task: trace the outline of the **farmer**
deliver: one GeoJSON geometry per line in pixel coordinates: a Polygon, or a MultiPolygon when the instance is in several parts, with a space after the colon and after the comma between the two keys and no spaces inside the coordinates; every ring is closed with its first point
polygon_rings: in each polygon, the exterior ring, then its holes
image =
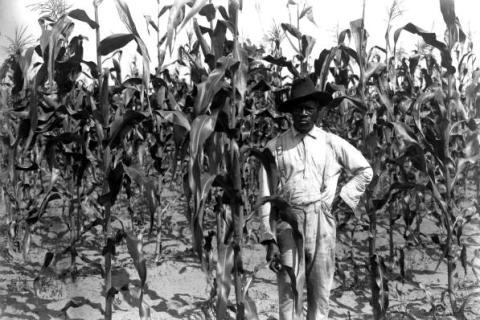
{"type": "Polygon", "coordinates": [[[260,197],[278,195],[289,204],[287,214],[294,218],[295,223],[279,220],[278,224],[270,221],[270,202],[260,207],[261,225],[261,243],[267,247],[267,260],[271,261],[270,268],[277,272],[280,320],[292,320],[303,319],[304,309],[308,320],[328,319],[329,295],[333,283],[335,260],[336,223],[331,211],[332,206],[355,210],[361,197],[372,178],[372,169],[360,151],[339,136],[326,132],[315,125],[321,108],[329,104],[333,98],[328,93],[316,90],[310,77],[294,80],[290,92],[290,99],[279,106],[279,112],[292,113],[293,127],[267,143],[267,147],[273,154],[279,173],[278,185],[271,191],[268,182],[269,176],[263,166],[260,171],[260,197]],[[338,180],[342,168],[353,176],[341,189],[338,198],[334,199],[338,180]],[[306,307],[303,296],[306,283],[307,300],[306,307]]]}

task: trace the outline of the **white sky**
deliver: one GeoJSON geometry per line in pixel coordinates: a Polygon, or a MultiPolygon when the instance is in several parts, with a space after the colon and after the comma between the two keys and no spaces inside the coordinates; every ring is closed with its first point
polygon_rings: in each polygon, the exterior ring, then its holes
{"type": "MultiPolygon", "coordinates": [[[[315,59],[321,50],[335,45],[334,35],[337,28],[341,30],[349,28],[349,22],[361,17],[363,0],[305,0],[313,5],[313,11],[317,26],[310,23],[307,19],[303,19],[301,25],[301,31],[314,37],[317,41],[313,53],[315,59]]],[[[244,8],[240,15],[240,34],[243,39],[249,38],[253,43],[260,44],[263,36],[271,27],[274,20],[277,24],[290,21],[286,4],[288,0],[243,0],[244,8]],[[260,9],[259,13],[256,8],[260,9]]],[[[402,7],[404,11],[403,15],[394,21],[393,30],[409,22],[416,24],[424,29],[436,32],[438,38],[442,40],[445,27],[440,11],[439,0],[403,0],[402,7]]],[[[0,47],[6,43],[5,35],[13,36],[16,26],[27,25],[30,33],[36,37],[39,37],[38,14],[25,6],[38,2],[34,0],[0,0],[0,47]]],[[[392,0],[366,0],[365,26],[370,36],[368,46],[377,45],[385,48],[384,34],[386,28],[387,10],[392,0]]],[[[151,15],[155,20],[157,9],[157,0],[125,0],[129,6],[138,29],[149,49],[152,60],[152,65],[156,65],[155,32],[147,33],[144,15],[151,15]]],[[[480,47],[480,23],[478,16],[480,9],[480,1],[472,0],[456,0],[456,12],[465,31],[472,33],[474,43],[480,47]]],[[[114,33],[128,32],[118,17],[113,0],[104,0],[99,11],[102,38],[114,33]]],[[[82,22],[77,21],[73,35],[81,34],[88,37],[89,41],[85,42],[85,60],[95,61],[94,45],[95,41],[95,32],[82,22]]],[[[69,0],[73,7],[84,9],[93,20],[94,16],[92,0],[69,0]]],[[[400,38],[399,44],[409,51],[420,37],[407,33],[403,33],[400,38]]],[[[131,43],[125,51],[124,60],[132,60],[136,47],[131,43]]],[[[161,33],[165,32],[168,13],[162,17],[160,25],[161,33]]],[[[283,45],[285,54],[291,53],[289,43],[285,40],[283,45]]],[[[213,4],[225,4],[228,0],[213,0],[213,4]]],[[[0,62],[6,57],[4,50],[0,49],[0,62]]],[[[205,18],[199,18],[199,23],[208,26],[205,18]]],[[[161,6],[172,2],[161,0],[161,6]]],[[[184,35],[188,27],[181,31],[184,35]]],[[[295,9],[291,5],[292,15],[295,9]]],[[[182,42],[180,37],[176,42],[182,42]]]]}

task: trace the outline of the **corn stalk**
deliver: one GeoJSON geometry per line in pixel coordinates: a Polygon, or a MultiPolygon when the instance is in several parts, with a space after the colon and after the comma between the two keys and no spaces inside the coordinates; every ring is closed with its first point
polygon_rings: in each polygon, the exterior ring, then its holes
{"type": "MultiPolygon", "coordinates": [[[[105,303],[105,320],[111,320],[113,311],[112,306],[113,300],[109,295],[112,285],[112,250],[107,249],[111,243],[113,236],[111,221],[111,202],[107,200],[104,205],[103,220],[103,227],[105,240],[105,244],[107,248],[104,258],[105,264],[105,279],[104,283],[105,303]]],[[[97,133],[99,134],[99,138],[107,137],[106,126],[109,116],[109,107],[106,100],[101,96],[107,94],[104,90],[108,90],[108,83],[109,79],[108,74],[102,74],[102,67],[100,47],[100,28],[99,26],[96,30],[96,46],[97,68],[99,75],[99,87],[100,96],[98,100],[98,104],[99,110],[102,114],[104,123],[96,122],[97,133]]],[[[103,158],[101,162],[103,166],[102,170],[104,178],[102,190],[102,194],[108,194],[109,192],[108,176],[110,172],[111,158],[111,151],[108,145],[104,147],[100,145],[99,156],[103,158]]],[[[93,4],[95,12],[95,21],[100,27],[98,12],[98,8],[102,1],[97,0],[93,0],[93,4]]],[[[95,106],[94,102],[91,107],[95,106]]]]}
{"type": "MultiPolygon", "coordinates": [[[[377,221],[377,214],[372,202],[372,195],[367,193],[366,209],[369,219],[369,251],[370,273],[371,303],[373,310],[373,315],[375,320],[383,320],[386,316],[386,310],[384,307],[384,292],[383,294],[384,278],[382,275],[382,258],[376,255],[377,221]]],[[[358,84],[358,88],[361,101],[366,104],[367,111],[375,107],[368,102],[367,91],[367,84],[366,69],[368,65],[366,47],[366,31],[364,27],[365,21],[365,11],[366,1],[363,0],[362,11],[362,17],[360,21],[353,21],[351,24],[351,30],[354,37],[357,41],[357,52],[359,59],[359,71],[360,79],[358,84]]],[[[363,122],[364,127],[362,131],[363,137],[362,141],[367,141],[367,138],[370,133],[370,116],[365,112],[363,122]]],[[[379,174],[375,172],[374,174],[379,174]]]]}

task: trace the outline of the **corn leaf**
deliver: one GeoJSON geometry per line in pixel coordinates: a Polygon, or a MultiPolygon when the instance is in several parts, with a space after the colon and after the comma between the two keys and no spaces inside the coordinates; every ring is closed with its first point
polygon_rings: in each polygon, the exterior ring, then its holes
{"type": "Polygon", "coordinates": [[[316,41],[312,36],[306,35],[302,35],[301,40],[301,46],[302,44],[301,51],[302,55],[304,58],[305,59],[309,57],[311,53],[316,42],[316,41]]]}
{"type": "Polygon", "coordinates": [[[173,49],[173,36],[177,28],[183,20],[185,15],[185,8],[186,0],[175,0],[170,10],[170,14],[168,19],[167,28],[167,34],[166,47],[169,48],[170,54],[173,49]]]}
{"type": "Polygon", "coordinates": [[[105,199],[109,204],[113,206],[113,205],[116,201],[117,197],[120,192],[124,175],[124,168],[122,164],[118,163],[114,168],[109,170],[107,177],[110,192],[105,195],[104,194],[105,199]]]}
{"type": "Polygon", "coordinates": [[[182,30],[185,25],[198,13],[202,10],[207,3],[208,0],[195,0],[194,4],[192,8],[185,17],[180,27],[179,26],[179,30],[182,30]]]}
{"type": "Polygon", "coordinates": [[[162,118],[169,122],[179,126],[185,128],[187,132],[190,132],[191,128],[191,126],[190,121],[185,113],[181,111],[169,111],[159,110],[158,113],[162,118]]]}
{"type": "Polygon", "coordinates": [[[127,248],[129,253],[133,260],[136,269],[138,273],[140,278],[141,286],[143,288],[145,284],[147,275],[146,265],[146,261],[143,252],[143,243],[142,239],[140,239],[135,235],[133,233],[127,232],[125,237],[127,244],[127,248]]]}
{"type": "Polygon", "coordinates": [[[371,63],[373,64],[369,65],[365,72],[364,78],[365,76],[365,81],[368,81],[370,77],[374,76],[378,76],[384,72],[385,70],[386,72],[386,65],[382,63],[371,63]]]}
{"type": "Polygon", "coordinates": [[[465,275],[467,275],[467,265],[468,267],[467,260],[467,249],[465,245],[463,245],[462,248],[460,256],[461,264],[464,269],[465,275]]]}
{"type": "Polygon", "coordinates": [[[154,181],[146,176],[143,172],[138,169],[131,166],[124,166],[124,170],[127,175],[140,186],[143,191],[144,198],[146,202],[149,211],[151,222],[150,229],[150,233],[153,228],[153,221],[154,215],[159,204],[155,196],[155,185],[154,181]]]}
{"type": "MultiPolygon", "coordinates": [[[[219,132],[218,127],[217,129],[219,120],[217,120],[216,128],[214,133],[210,136],[205,145],[205,153],[207,157],[207,163],[208,171],[212,174],[217,173],[221,169],[224,162],[225,154],[225,144],[224,146],[225,141],[223,133],[219,132]]],[[[217,184],[217,180],[224,176],[218,175],[214,182],[214,186],[217,184]]],[[[231,188],[231,184],[227,187],[231,188]]],[[[223,188],[224,190],[227,188],[223,188]]]]}
{"type": "Polygon", "coordinates": [[[159,19],[162,15],[163,16],[164,13],[172,8],[172,5],[165,5],[167,6],[163,6],[158,15],[159,19]]]}
{"type": "Polygon", "coordinates": [[[477,163],[480,159],[480,137],[477,132],[473,132],[466,137],[465,142],[465,146],[462,151],[464,155],[457,160],[455,176],[451,181],[450,188],[453,188],[458,178],[467,166],[469,164],[473,164],[477,163]]]}
{"type": "Polygon", "coordinates": [[[44,261],[42,266],[42,270],[43,270],[47,269],[53,260],[54,256],[54,253],[49,251],[45,254],[44,261]]]}
{"type": "Polygon", "coordinates": [[[294,26],[290,24],[286,23],[281,23],[281,26],[284,31],[289,33],[293,36],[300,40],[301,40],[302,36],[302,33],[294,26]]]}
{"type": "MultiPolygon", "coordinates": [[[[58,58],[63,58],[59,56],[60,51],[64,49],[63,44],[67,42],[70,35],[75,24],[67,17],[69,16],[64,16],[55,23],[50,33],[48,33],[48,60],[47,64],[48,76],[49,83],[53,83],[54,79],[54,74],[55,64],[58,58]]],[[[44,58],[46,57],[45,53],[42,49],[42,53],[44,54],[44,58]]]]}
{"type": "Polygon", "coordinates": [[[136,26],[128,6],[124,0],[114,0],[119,16],[122,21],[129,31],[129,32],[138,37],[139,37],[139,34],[136,28],[136,26]]]}
{"type": "Polygon", "coordinates": [[[397,29],[394,33],[394,52],[396,52],[396,45],[402,31],[404,30],[417,35],[421,36],[424,41],[428,44],[440,50],[442,60],[441,65],[447,69],[447,73],[451,74],[455,73],[455,67],[452,66],[452,60],[450,52],[446,44],[442,42],[437,40],[435,33],[429,32],[411,23],[408,23],[402,27],[397,29]]]}
{"type": "Polygon", "coordinates": [[[280,173],[276,165],[275,159],[270,149],[266,148],[261,151],[255,148],[248,148],[242,151],[244,159],[246,157],[253,156],[258,159],[263,167],[267,173],[269,189],[273,194],[277,187],[280,177],[280,173]]]}
{"type": "Polygon", "coordinates": [[[232,284],[232,276],[231,271],[233,270],[234,258],[233,249],[231,245],[224,244],[223,238],[218,243],[218,256],[216,268],[217,294],[216,310],[218,319],[227,319],[227,311],[228,299],[230,291],[232,284]]]}
{"type": "Polygon", "coordinates": [[[201,31],[197,21],[194,17],[193,21],[193,25],[194,31],[198,41],[199,41],[204,57],[207,57],[211,52],[211,50],[201,31]]]}
{"type": "Polygon", "coordinates": [[[445,201],[443,199],[439,190],[433,173],[429,171],[429,181],[427,185],[428,188],[432,191],[432,195],[438,206],[441,210],[444,215],[448,215],[449,213],[447,209],[447,205],[445,201]]]}
{"type": "Polygon", "coordinates": [[[338,107],[342,102],[346,101],[353,107],[357,110],[361,112],[367,112],[367,107],[365,103],[358,97],[348,96],[341,96],[332,100],[331,104],[329,105],[333,108],[338,107]]]}
{"type": "Polygon", "coordinates": [[[47,193],[44,198],[43,198],[39,208],[34,208],[34,210],[30,211],[27,218],[26,219],[27,224],[30,225],[35,224],[43,215],[46,211],[49,203],[52,201],[57,200],[62,198],[61,194],[58,191],[55,187],[52,187],[47,193]]]}
{"type": "Polygon", "coordinates": [[[348,37],[349,42],[351,39],[351,33],[350,29],[344,29],[346,30],[341,31],[338,37],[338,45],[344,45],[345,43],[345,39],[348,37]]]}
{"type": "Polygon", "coordinates": [[[159,32],[159,29],[155,22],[153,21],[151,16],[149,15],[144,15],[145,20],[146,20],[148,34],[149,33],[150,35],[149,26],[153,27],[156,32],[159,32]]]}
{"type": "Polygon", "coordinates": [[[301,19],[307,15],[307,13],[312,11],[312,6],[305,6],[301,12],[299,16],[299,19],[301,19]]]}
{"type": "Polygon", "coordinates": [[[336,51],[334,47],[332,50],[325,49],[320,53],[319,58],[314,60],[314,67],[315,73],[318,79],[320,89],[325,90],[329,73],[329,68],[331,63],[336,55],[336,51]]]}
{"type": "Polygon", "coordinates": [[[426,159],[425,155],[424,150],[419,144],[413,144],[408,147],[407,148],[402,158],[405,157],[409,158],[411,161],[413,166],[418,170],[422,172],[426,173],[427,169],[426,159]]]}
{"type": "Polygon", "coordinates": [[[126,45],[130,42],[135,39],[134,35],[130,33],[126,34],[115,34],[102,39],[99,45],[99,53],[102,55],[107,55],[114,51],[124,47],[126,45]]]}
{"type": "MultiPolygon", "coordinates": [[[[364,28],[364,23],[363,19],[358,19],[350,22],[350,26],[351,34],[355,41],[355,50],[358,57],[357,61],[359,61],[359,66],[364,69],[366,62],[365,60],[366,56],[366,48],[367,38],[368,34],[364,28]]],[[[363,71],[361,69],[361,74],[363,71]]]]}
{"type": "Polygon", "coordinates": [[[215,19],[216,15],[216,10],[214,5],[210,3],[205,5],[204,5],[199,12],[199,13],[201,16],[205,16],[209,22],[213,21],[215,19]]]}
{"type": "Polygon", "coordinates": [[[215,56],[215,61],[217,60],[224,55],[224,49],[225,45],[226,35],[227,26],[225,22],[221,20],[217,20],[216,26],[214,30],[210,35],[212,48],[213,49],[213,53],[215,56]]]}
{"type": "Polygon", "coordinates": [[[225,21],[230,21],[230,18],[225,7],[220,5],[219,7],[218,5],[218,10],[220,13],[222,17],[225,21]]]}
{"type": "Polygon", "coordinates": [[[214,174],[201,174],[201,163],[204,145],[209,136],[214,132],[215,125],[218,112],[216,112],[212,115],[203,115],[199,116],[193,121],[190,133],[190,158],[188,168],[188,181],[189,187],[194,197],[194,212],[192,218],[193,233],[194,249],[202,260],[203,223],[204,200],[212,185],[216,175],[214,174]]]}
{"type": "Polygon", "coordinates": [[[217,175],[208,173],[202,174],[199,167],[200,161],[198,156],[190,174],[194,176],[196,190],[194,190],[194,213],[192,217],[191,225],[193,226],[193,248],[197,255],[201,259],[202,263],[204,259],[203,252],[203,224],[205,208],[205,202],[206,198],[212,187],[214,181],[217,175]]]}
{"type": "Polygon", "coordinates": [[[263,57],[263,61],[264,60],[275,65],[277,65],[283,67],[287,67],[287,68],[294,77],[299,77],[300,75],[298,71],[293,65],[292,61],[288,60],[284,57],[274,57],[271,55],[270,55],[263,57]]]}
{"type": "Polygon", "coordinates": [[[102,76],[101,86],[100,91],[100,109],[102,121],[101,121],[104,127],[105,126],[109,123],[110,112],[109,89],[109,74],[110,74],[108,70],[106,70],[102,76]]]}
{"type": "MultiPolygon", "coordinates": [[[[214,131],[216,121],[218,113],[215,113],[211,115],[201,115],[195,118],[191,126],[190,137],[190,153],[191,159],[196,158],[199,153],[203,150],[204,143],[210,136],[214,131]]],[[[196,188],[190,188],[193,190],[196,188]]]]}
{"type": "Polygon", "coordinates": [[[447,27],[446,34],[445,36],[447,40],[448,49],[452,49],[455,43],[459,42],[464,43],[466,39],[466,35],[463,31],[458,18],[455,13],[455,9],[454,0],[440,0],[440,6],[443,17],[447,27]]]}
{"type": "Polygon", "coordinates": [[[83,22],[87,23],[92,29],[96,29],[100,27],[99,26],[94,20],[90,19],[90,18],[84,10],[78,9],[77,9],[70,11],[68,14],[70,17],[83,22]]]}
{"type": "Polygon", "coordinates": [[[38,78],[36,75],[33,82],[32,91],[30,96],[29,109],[30,130],[26,143],[26,148],[24,149],[30,149],[30,146],[34,139],[36,130],[38,125],[38,99],[37,84],[38,86],[37,79],[38,78]]]}
{"type": "Polygon", "coordinates": [[[127,110],[127,112],[123,115],[118,115],[110,126],[109,145],[113,148],[119,145],[125,135],[137,124],[144,120],[146,117],[143,113],[131,110],[127,110]]]}
{"type": "MultiPolygon", "coordinates": [[[[138,50],[141,54],[143,59],[142,58],[143,64],[142,62],[143,69],[142,76],[144,88],[148,93],[148,87],[150,83],[150,67],[149,65],[150,59],[147,47],[143,40],[139,36],[135,36],[135,42],[136,40],[138,46],[138,50]]],[[[141,97],[140,95],[141,99],[142,105],[144,96],[142,93],[141,97]]]]}
{"type": "Polygon", "coordinates": [[[23,254],[23,259],[26,261],[28,261],[28,254],[30,249],[31,239],[31,229],[30,225],[27,225],[25,228],[25,232],[22,244],[23,254]]]}
{"type": "MultiPolygon", "coordinates": [[[[238,27],[234,25],[239,22],[237,21],[238,17],[238,12],[240,8],[240,5],[238,1],[236,0],[228,0],[228,10],[229,20],[228,20],[233,27],[233,30],[236,30],[238,31],[238,27]]],[[[232,31],[232,33],[236,33],[233,31],[232,31]]]]}
{"type": "MultiPolygon", "coordinates": [[[[182,59],[184,55],[188,59],[190,66],[190,70],[192,81],[196,84],[200,83],[203,80],[208,77],[208,73],[205,69],[194,56],[191,55],[195,54],[191,52],[187,52],[184,47],[179,47],[179,52],[181,53],[182,59]]],[[[200,42],[196,41],[197,46],[197,50],[198,50],[198,46],[200,46],[200,42]]]]}
{"type": "MultiPolygon", "coordinates": [[[[148,50],[145,44],[137,30],[136,26],[128,6],[123,0],[115,0],[115,4],[120,18],[130,32],[133,35],[138,47],[137,51],[142,55],[143,61],[143,80],[145,89],[146,91],[150,82],[150,70],[149,63],[150,59],[149,55],[148,50]]],[[[143,93],[140,97],[142,104],[143,102],[144,96],[143,93]]]]}
{"type": "Polygon", "coordinates": [[[309,21],[316,26],[318,26],[314,18],[313,13],[313,8],[311,6],[307,6],[302,12],[300,16],[301,19],[304,16],[306,16],[309,21]]]}
{"type": "Polygon", "coordinates": [[[238,61],[232,69],[236,69],[235,73],[234,82],[234,86],[241,96],[242,100],[239,104],[238,111],[237,111],[239,115],[243,115],[243,109],[244,105],[243,101],[247,94],[247,89],[248,71],[249,67],[248,62],[248,52],[242,47],[238,41],[236,41],[234,49],[234,56],[238,61]]]}
{"type": "Polygon", "coordinates": [[[440,0],[440,7],[443,18],[448,28],[455,25],[455,22],[456,18],[454,0],[440,0]]]}
{"type": "Polygon", "coordinates": [[[401,122],[393,122],[392,124],[394,128],[397,138],[407,143],[415,144],[419,144],[414,134],[409,127],[405,124],[401,122]]]}
{"type": "Polygon", "coordinates": [[[215,94],[220,91],[225,84],[225,80],[224,78],[227,66],[230,66],[231,61],[224,61],[224,63],[219,63],[219,66],[212,71],[209,75],[207,79],[201,83],[197,85],[197,94],[195,98],[194,105],[194,111],[195,115],[199,115],[205,113],[208,109],[213,100],[215,94]]]}
{"type": "MultiPolygon", "coordinates": [[[[258,210],[262,206],[267,203],[270,203],[278,212],[279,218],[283,221],[289,224],[292,228],[294,232],[294,236],[297,240],[299,237],[303,237],[303,233],[300,222],[296,216],[292,211],[292,207],[290,203],[283,198],[282,196],[278,195],[269,196],[263,197],[257,200],[257,203],[254,210],[258,210]]],[[[301,253],[301,250],[297,251],[301,253]]],[[[300,249],[300,246],[297,247],[300,249]]]]}
{"type": "Polygon", "coordinates": [[[414,103],[412,107],[412,113],[414,121],[415,124],[420,133],[424,134],[424,130],[422,125],[421,110],[422,105],[430,100],[434,99],[435,98],[439,95],[443,94],[443,92],[441,88],[437,88],[436,90],[431,91],[427,91],[418,96],[414,103]]]}

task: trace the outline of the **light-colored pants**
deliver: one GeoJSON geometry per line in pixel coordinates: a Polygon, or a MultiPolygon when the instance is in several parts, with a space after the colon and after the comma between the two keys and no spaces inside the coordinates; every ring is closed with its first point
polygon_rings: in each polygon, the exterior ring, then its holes
{"type": "Polygon", "coordinates": [[[284,222],[280,223],[277,230],[277,239],[281,255],[281,262],[285,267],[277,274],[279,293],[279,306],[280,320],[303,320],[306,313],[306,320],[319,320],[328,319],[329,297],[332,286],[335,266],[335,249],[336,231],[335,220],[330,211],[320,200],[310,205],[292,208],[293,213],[297,218],[299,230],[303,233],[303,253],[297,250],[299,243],[295,242],[293,229],[284,222]],[[295,285],[300,297],[295,309],[294,296],[291,284],[291,278],[286,271],[290,267],[294,272],[297,280],[295,285]],[[305,288],[307,296],[306,307],[303,299],[305,288]]]}

